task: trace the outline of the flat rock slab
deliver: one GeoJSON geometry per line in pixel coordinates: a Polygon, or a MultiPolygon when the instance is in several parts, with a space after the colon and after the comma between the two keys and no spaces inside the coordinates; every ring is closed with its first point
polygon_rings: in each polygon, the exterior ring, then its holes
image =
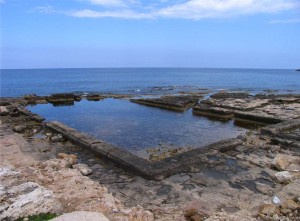
{"type": "Polygon", "coordinates": [[[129,100],[132,102],[146,105],[151,106],[167,109],[177,111],[184,111],[188,109],[197,103],[202,96],[196,95],[182,95],[178,96],[163,96],[159,98],[149,98],[133,99],[129,100]]]}
{"type": "Polygon", "coordinates": [[[198,104],[193,107],[193,114],[206,116],[210,117],[214,117],[221,118],[225,120],[230,119],[234,117],[234,112],[231,110],[226,109],[218,107],[213,107],[208,105],[202,104],[198,104]]]}
{"type": "Polygon", "coordinates": [[[204,104],[216,107],[226,108],[227,109],[245,111],[254,110],[254,109],[259,107],[263,107],[269,104],[269,100],[267,99],[243,98],[245,99],[229,98],[225,98],[221,99],[211,99],[203,101],[204,104]]]}
{"type": "Polygon", "coordinates": [[[96,212],[78,211],[74,211],[76,212],[67,213],[60,216],[56,218],[52,219],[52,221],[109,221],[109,219],[101,213],[100,212],[96,212]]]}

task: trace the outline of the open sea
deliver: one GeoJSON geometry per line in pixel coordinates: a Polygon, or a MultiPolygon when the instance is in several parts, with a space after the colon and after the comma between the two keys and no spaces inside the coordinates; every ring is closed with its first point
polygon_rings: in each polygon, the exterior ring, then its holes
{"type": "Polygon", "coordinates": [[[300,72],[293,70],[244,69],[214,69],[192,68],[91,68],[89,69],[17,69],[19,70],[5,69],[1,69],[1,97],[13,97],[22,96],[26,94],[49,95],[53,93],[70,92],[93,92],[116,93],[148,93],[150,94],[175,92],[200,88],[207,88],[217,90],[221,89],[244,90],[253,93],[259,93],[265,90],[271,91],[276,90],[282,93],[300,93],[300,72]]]}

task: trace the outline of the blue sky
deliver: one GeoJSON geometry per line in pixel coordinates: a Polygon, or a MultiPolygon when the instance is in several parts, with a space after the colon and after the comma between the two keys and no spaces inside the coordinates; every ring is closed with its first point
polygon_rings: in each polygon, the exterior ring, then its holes
{"type": "Polygon", "coordinates": [[[187,67],[238,68],[300,68],[300,0],[294,0],[139,0],[0,0],[1,14],[1,68],[49,68],[90,67],[187,67]]]}

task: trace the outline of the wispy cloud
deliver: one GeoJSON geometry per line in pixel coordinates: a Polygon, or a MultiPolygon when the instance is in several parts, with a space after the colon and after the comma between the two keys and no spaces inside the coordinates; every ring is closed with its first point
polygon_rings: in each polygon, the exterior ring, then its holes
{"type": "MultiPolygon", "coordinates": [[[[62,13],[66,15],[83,18],[106,18],[104,17],[127,19],[140,19],[163,18],[172,18],[191,19],[198,20],[208,18],[222,18],[247,15],[252,14],[261,14],[282,12],[283,11],[300,9],[300,0],[197,0],[175,1],[178,3],[174,3],[174,1],[160,0],[160,4],[155,3],[155,7],[151,3],[146,4],[136,0],[79,0],[89,2],[90,4],[110,7],[109,10],[91,9],[70,10],[62,13]]],[[[54,9],[49,7],[39,7],[39,11],[46,13],[54,12],[54,9]]]]}
{"type": "Polygon", "coordinates": [[[45,14],[55,13],[57,12],[52,6],[48,5],[44,6],[40,6],[35,8],[34,11],[41,13],[47,13],[45,14]]]}
{"type": "Polygon", "coordinates": [[[178,4],[161,9],[157,12],[158,16],[192,19],[214,18],[229,17],[233,16],[253,14],[264,13],[274,13],[295,8],[300,7],[300,2],[292,0],[191,0],[184,3],[178,4]]]}
{"type": "Polygon", "coordinates": [[[141,19],[152,18],[152,16],[151,14],[139,13],[130,10],[114,11],[95,11],[87,9],[83,10],[82,10],[71,12],[69,12],[68,15],[76,17],[87,18],[103,18],[107,17],[114,18],[133,19],[141,19]]]}
{"type": "Polygon", "coordinates": [[[99,5],[109,7],[123,7],[127,5],[125,1],[121,0],[85,0],[92,4],[97,5],[99,5]]]}
{"type": "Polygon", "coordinates": [[[271,24],[278,24],[282,23],[280,24],[291,23],[300,23],[300,18],[296,18],[292,19],[287,19],[279,20],[275,20],[268,22],[271,24]]]}

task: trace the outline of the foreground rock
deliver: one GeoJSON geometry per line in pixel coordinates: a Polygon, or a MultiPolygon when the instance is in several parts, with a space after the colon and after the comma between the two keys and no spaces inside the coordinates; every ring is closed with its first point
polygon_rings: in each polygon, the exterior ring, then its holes
{"type": "Polygon", "coordinates": [[[126,207],[110,193],[108,192],[107,188],[82,175],[77,169],[70,168],[75,159],[74,155],[59,153],[60,159],[52,159],[41,162],[34,160],[32,156],[26,155],[23,151],[28,152],[30,147],[29,143],[20,135],[6,129],[0,120],[0,129],[5,136],[0,136],[0,212],[0,220],[13,220],[43,213],[53,213],[60,214],[64,212],[83,211],[99,212],[104,214],[110,220],[120,221],[123,220],[134,221],[138,220],[145,221],[153,221],[153,214],[140,207],[126,207]]]}
{"type": "Polygon", "coordinates": [[[91,212],[81,211],[77,211],[75,212],[67,213],[60,216],[56,218],[52,219],[52,221],[109,221],[109,220],[106,216],[99,212],[91,212]]]}
{"type": "Polygon", "coordinates": [[[285,199],[283,203],[279,205],[269,204],[265,204],[261,205],[258,216],[258,219],[266,221],[271,220],[285,220],[298,221],[300,217],[300,204],[292,199],[285,199]]]}
{"type": "Polygon", "coordinates": [[[3,106],[0,106],[0,116],[5,116],[9,114],[9,109],[8,111],[7,107],[3,106]]]}
{"type": "Polygon", "coordinates": [[[278,182],[283,183],[287,183],[293,180],[293,176],[287,171],[281,171],[283,172],[279,172],[275,174],[275,178],[276,178],[278,182]]]}
{"type": "Polygon", "coordinates": [[[281,155],[277,155],[273,160],[272,164],[277,170],[282,171],[284,170],[288,167],[289,163],[285,156],[281,155]]]}
{"type": "Polygon", "coordinates": [[[34,182],[25,182],[15,186],[7,185],[3,185],[3,180],[8,179],[14,177],[18,180],[18,173],[9,169],[5,168],[0,168],[0,171],[6,170],[4,174],[3,172],[0,175],[1,186],[0,187],[0,196],[1,200],[0,205],[0,220],[14,220],[21,217],[43,213],[58,213],[62,211],[61,205],[55,198],[53,192],[45,188],[34,182]]]}
{"type": "Polygon", "coordinates": [[[197,103],[201,97],[202,96],[196,95],[181,95],[179,96],[163,96],[159,98],[151,98],[143,99],[145,98],[139,99],[132,99],[129,101],[136,103],[162,108],[167,109],[178,111],[184,111],[188,109],[197,103]]]}
{"type": "Polygon", "coordinates": [[[87,166],[88,165],[82,164],[76,164],[72,166],[74,167],[73,168],[78,170],[82,175],[86,176],[92,173],[92,169],[87,166]]]}

